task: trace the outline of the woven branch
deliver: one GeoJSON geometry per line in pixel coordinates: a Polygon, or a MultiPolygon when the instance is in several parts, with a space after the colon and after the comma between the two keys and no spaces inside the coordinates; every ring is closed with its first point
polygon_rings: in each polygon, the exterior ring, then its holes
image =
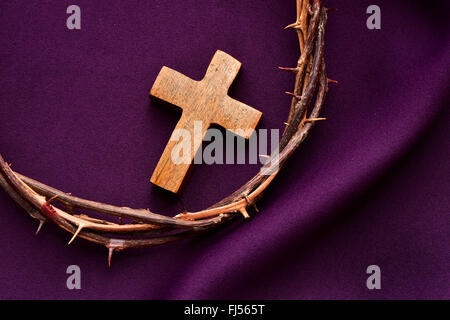
{"type": "Polygon", "coordinates": [[[189,238],[210,231],[241,216],[249,219],[248,207],[258,211],[255,204],[276,177],[285,163],[305,139],[316,122],[325,118],[319,118],[328,88],[328,83],[332,81],[327,78],[324,57],[324,36],[327,17],[327,10],[319,0],[297,0],[297,20],[285,28],[292,28],[297,32],[301,54],[296,67],[290,68],[279,68],[295,75],[295,83],[293,92],[289,94],[293,97],[285,130],[281,138],[278,156],[270,159],[253,178],[232,194],[207,209],[196,212],[184,212],[172,217],[156,214],[147,209],[135,209],[120,207],[79,198],[63,192],[15,172],[10,167],[0,154],[0,184],[7,193],[34,218],[39,221],[38,233],[45,222],[52,222],[73,235],[69,244],[79,237],[104,246],[108,249],[108,264],[110,265],[113,252],[131,248],[154,246],[189,238]],[[95,219],[85,215],[74,215],[73,210],[78,208],[120,218],[118,223],[95,219]],[[64,210],[51,204],[55,202],[61,203],[64,210]],[[132,223],[122,224],[122,218],[128,219],[132,223]]]}

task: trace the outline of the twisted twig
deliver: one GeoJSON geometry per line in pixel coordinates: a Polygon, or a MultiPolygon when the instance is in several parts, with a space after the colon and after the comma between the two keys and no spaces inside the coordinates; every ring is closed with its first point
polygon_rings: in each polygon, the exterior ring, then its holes
{"type": "Polygon", "coordinates": [[[248,219],[247,207],[252,206],[256,209],[255,203],[275,178],[283,165],[304,140],[316,121],[324,119],[319,117],[328,88],[323,52],[324,48],[324,36],[327,13],[320,0],[313,0],[312,6],[309,0],[297,0],[297,21],[286,28],[294,28],[298,35],[301,54],[296,67],[292,68],[279,68],[293,73],[295,77],[294,91],[288,94],[293,96],[286,126],[279,145],[279,155],[270,159],[263,167],[258,174],[232,194],[209,208],[198,212],[183,212],[173,218],[154,213],[149,210],[119,207],[83,199],[71,195],[14,172],[0,154],[0,184],[13,199],[17,202],[33,217],[39,220],[38,232],[45,221],[50,221],[73,234],[69,244],[78,236],[108,248],[110,262],[112,253],[116,250],[157,245],[192,237],[225,223],[241,214],[248,219]],[[72,211],[76,208],[98,212],[117,217],[130,219],[132,223],[124,224],[91,218],[85,215],[74,215],[72,211]],[[67,209],[63,210],[52,205],[51,201],[58,201],[67,209]],[[308,117],[308,109],[315,98],[314,105],[308,117]]]}

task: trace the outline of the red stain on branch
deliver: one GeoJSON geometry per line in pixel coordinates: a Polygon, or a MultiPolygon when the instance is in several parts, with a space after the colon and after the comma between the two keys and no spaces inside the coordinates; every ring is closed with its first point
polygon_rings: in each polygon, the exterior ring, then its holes
{"type": "Polygon", "coordinates": [[[40,209],[42,213],[46,216],[51,219],[53,217],[58,215],[57,211],[47,202],[43,204],[40,209]]]}

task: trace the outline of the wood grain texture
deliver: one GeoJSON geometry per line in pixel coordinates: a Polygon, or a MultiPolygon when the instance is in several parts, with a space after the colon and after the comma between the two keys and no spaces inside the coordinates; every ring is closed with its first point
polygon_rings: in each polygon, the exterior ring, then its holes
{"type": "Polygon", "coordinates": [[[192,167],[194,157],[200,146],[207,130],[211,124],[216,124],[236,134],[248,139],[256,127],[262,115],[261,112],[228,96],[228,90],[235,79],[241,67],[240,62],[222,51],[218,50],[215,54],[202,81],[193,80],[176,71],[166,67],[162,68],[151,90],[150,95],[160,101],[182,108],[182,115],[151,177],[151,183],[174,193],[181,193],[185,182],[192,167]],[[176,164],[172,159],[172,149],[181,142],[190,143],[191,151],[187,162],[176,164]],[[190,141],[182,140],[177,129],[184,129],[190,133],[190,141]],[[201,122],[201,130],[194,130],[194,122],[198,127],[201,122]]]}

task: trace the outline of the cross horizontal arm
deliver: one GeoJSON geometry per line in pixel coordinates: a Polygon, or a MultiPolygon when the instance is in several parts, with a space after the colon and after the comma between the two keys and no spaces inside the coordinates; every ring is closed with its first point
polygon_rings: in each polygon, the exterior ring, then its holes
{"type": "Polygon", "coordinates": [[[161,70],[151,90],[150,95],[160,100],[177,106],[182,108],[186,108],[186,102],[191,100],[192,95],[198,85],[199,82],[191,79],[180,73],[170,68],[164,66],[161,70]]]}
{"type": "Polygon", "coordinates": [[[238,135],[248,139],[253,132],[263,114],[261,112],[226,95],[223,99],[221,104],[217,110],[218,110],[211,122],[219,125],[238,135]]]}

